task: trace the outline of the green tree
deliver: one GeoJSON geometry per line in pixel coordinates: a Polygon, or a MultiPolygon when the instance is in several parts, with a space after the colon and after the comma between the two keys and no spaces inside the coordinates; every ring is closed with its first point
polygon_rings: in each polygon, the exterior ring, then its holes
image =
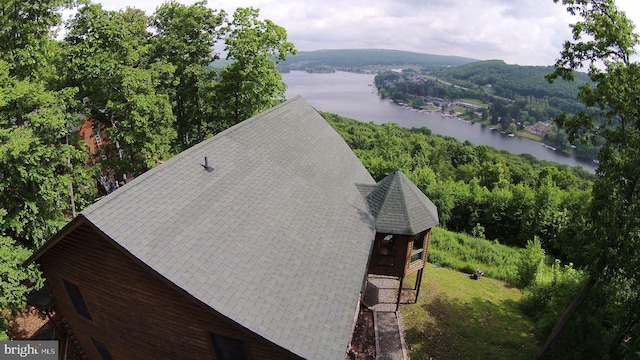
{"type": "Polygon", "coordinates": [[[52,41],[51,37],[53,29],[61,23],[61,15],[60,10],[73,7],[78,2],[74,0],[43,0],[41,1],[3,1],[0,5],[0,22],[2,26],[0,33],[0,57],[10,65],[10,73],[20,79],[27,77],[42,79],[51,76],[56,72],[50,60],[52,50],[52,41]]]}
{"type": "Polygon", "coordinates": [[[640,266],[638,251],[640,247],[640,128],[640,64],[630,59],[639,41],[633,24],[615,5],[614,0],[562,0],[570,13],[580,16],[582,20],[572,25],[573,41],[565,42],[560,58],[556,62],[556,70],[548,77],[551,81],[557,78],[572,80],[576,71],[586,66],[593,85],[587,84],[580,87],[579,99],[589,107],[590,112],[583,111],[571,116],[564,115],[557,119],[559,126],[566,130],[571,139],[591,140],[599,137],[605,140],[599,155],[600,165],[597,171],[590,210],[582,231],[578,230],[574,242],[565,245],[583,266],[588,270],[589,276],[583,287],[573,300],[541,349],[539,356],[543,356],[581,305],[589,298],[594,287],[617,289],[609,303],[621,304],[624,310],[618,313],[610,329],[612,336],[603,342],[601,348],[608,349],[609,358],[637,357],[640,346],[640,294],[638,270],[640,266]]]}
{"type": "Polygon", "coordinates": [[[58,81],[60,48],[52,38],[53,30],[60,22],[60,10],[74,5],[75,1],[6,1],[0,4],[0,62],[0,198],[0,340],[7,338],[6,330],[8,319],[23,309],[27,293],[43,284],[36,267],[22,268],[22,263],[32,251],[63,226],[69,216],[73,215],[76,206],[81,207],[96,197],[90,169],[84,167],[88,156],[70,134],[78,124],[76,95],[77,89],[62,86],[58,81]]]}
{"type": "Polygon", "coordinates": [[[64,143],[70,127],[77,119],[74,113],[67,110],[75,94],[72,88],[59,91],[49,91],[41,82],[19,81],[8,75],[9,65],[0,59],[0,87],[3,91],[0,95],[0,167],[3,175],[0,179],[0,207],[6,210],[5,220],[0,223],[0,233],[10,237],[25,246],[34,248],[60,228],[66,221],[65,217],[72,214],[70,185],[75,188],[88,185],[86,183],[73,183],[74,173],[82,173],[87,156],[72,145],[64,143]]]}
{"type": "Polygon", "coordinates": [[[220,57],[212,49],[224,35],[222,27],[227,18],[225,12],[211,9],[206,6],[206,1],[200,1],[190,5],[184,5],[171,0],[157,8],[151,20],[154,31],[152,53],[156,60],[165,61],[173,65],[175,69],[172,80],[167,87],[167,92],[170,96],[176,120],[177,139],[181,148],[187,147],[202,140],[208,136],[222,129],[215,123],[214,108],[210,105],[214,104],[213,91],[216,81],[217,72],[215,68],[210,68],[211,63],[220,57]]]}
{"type": "Polygon", "coordinates": [[[286,59],[287,55],[296,53],[293,43],[287,41],[286,30],[269,20],[259,20],[259,10],[254,8],[238,8],[235,12],[232,20],[226,28],[225,49],[227,53],[227,60],[234,61],[222,69],[218,86],[216,90],[220,113],[219,118],[230,125],[235,124],[271,107],[280,101],[284,100],[285,85],[282,81],[282,76],[276,68],[277,63],[286,59]]]}
{"type": "Polygon", "coordinates": [[[69,82],[80,89],[78,98],[83,100],[93,117],[107,126],[110,139],[117,146],[113,151],[121,157],[111,164],[118,174],[140,174],[171,155],[171,145],[176,136],[173,113],[169,95],[160,90],[173,73],[176,67],[166,62],[151,59],[151,34],[147,29],[148,18],[141,10],[130,8],[124,11],[107,11],[97,4],[91,4],[81,8],[70,23],[70,28],[65,40],[68,50],[68,66],[69,82]]]}
{"type": "Polygon", "coordinates": [[[543,263],[545,256],[545,252],[539,239],[536,236],[533,241],[528,240],[525,249],[520,254],[517,269],[517,280],[519,285],[523,288],[525,288],[535,282],[538,273],[543,263]]]}
{"type": "Polygon", "coordinates": [[[34,263],[25,269],[21,264],[31,255],[32,251],[22,246],[18,245],[11,239],[7,237],[0,236],[0,341],[8,339],[7,330],[9,319],[18,314],[26,305],[26,297],[29,292],[39,288],[43,285],[43,281],[34,263]]]}
{"type": "Polygon", "coordinates": [[[74,1],[44,1],[40,2],[6,2],[1,5],[0,21],[4,31],[0,33],[0,92],[0,166],[3,170],[0,179],[0,212],[5,212],[4,219],[0,224],[0,235],[8,236],[21,245],[34,248],[63,225],[65,216],[73,212],[73,200],[82,202],[88,200],[76,198],[73,190],[87,186],[87,182],[78,182],[74,180],[86,179],[84,165],[86,158],[83,152],[68,142],[67,136],[77,123],[75,95],[77,89],[60,87],[52,81],[58,78],[56,63],[60,51],[51,38],[52,28],[59,24],[60,18],[59,10],[73,5],[74,1]]]}

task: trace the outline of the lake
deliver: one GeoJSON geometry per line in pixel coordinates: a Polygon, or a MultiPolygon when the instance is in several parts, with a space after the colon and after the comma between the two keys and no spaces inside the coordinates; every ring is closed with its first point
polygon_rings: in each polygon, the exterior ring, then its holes
{"type": "Polygon", "coordinates": [[[421,113],[408,110],[388,100],[381,99],[377,94],[373,81],[375,75],[340,72],[328,74],[316,74],[298,71],[283,74],[283,79],[288,87],[286,94],[287,99],[300,95],[318,110],[362,121],[380,124],[393,121],[403,127],[427,127],[435,134],[453,137],[461,141],[468,141],[477,145],[484,144],[516,154],[528,153],[539,159],[575,166],[581,166],[592,173],[597,167],[592,161],[569,155],[543,147],[541,143],[520,137],[509,137],[478,123],[473,124],[454,117],[445,117],[438,113],[421,113]]]}

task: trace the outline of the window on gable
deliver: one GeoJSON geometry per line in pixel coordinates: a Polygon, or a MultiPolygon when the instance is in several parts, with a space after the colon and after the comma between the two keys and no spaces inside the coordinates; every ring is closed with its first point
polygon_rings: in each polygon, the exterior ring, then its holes
{"type": "Polygon", "coordinates": [[[211,341],[212,341],[215,353],[218,360],[248,360],[247,354],[244,342],[241,340],[217,334],[213,333],[210,333],[211,341]]]}
{"type": "Polygon", "coordinates": [[[101,342],[91,337],[91,339],[96,349],[102,360],[112,360],[112,358],[106,346],[101,342]]]}
{"type": "Polygon", "coordinates": [[[91,316],[79,290],[78,286],[65,280],[63,280],[66,290],[70,298],[77,313],[88,320],[92,320],[91,316]]]}

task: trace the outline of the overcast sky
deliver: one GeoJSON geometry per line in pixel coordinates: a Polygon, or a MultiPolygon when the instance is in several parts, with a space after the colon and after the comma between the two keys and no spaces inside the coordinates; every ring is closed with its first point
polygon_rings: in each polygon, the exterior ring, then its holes
{"type": "MultiPolygon", "coordinates": [[[[223,9],[231,14],[238,7],[259,7],[262,19],[269,19],[287,30],[288,39],[293,42],[298,50],[305,51],[327,49],[371,48],[404,50],[431,54],[463,56],[482,60],[491,59],[501,59],[510,64],[531,65],[552,65],[559,54],[562,43],[571,37],[569,26],[576,19],[570,17],[562,6],[549,0],[317,0],[210,0],[208,6],[217,9],[223,9]]],[[[150,15],[163,0],[128,1],[122,0],[93,0],[102,4],[105,9],[118,10],[130,6],[143,9],[150,15]]],[[[640,0],[616,0],[618,5],[636,25],[640,25],[640,0]]],[[[192,4],[193,0],[180,0],[181,3],[192,4]]]]}

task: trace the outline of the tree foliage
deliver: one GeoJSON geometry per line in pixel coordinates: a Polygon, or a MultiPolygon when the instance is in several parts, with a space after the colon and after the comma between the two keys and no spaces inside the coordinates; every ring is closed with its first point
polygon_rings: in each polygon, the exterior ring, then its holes
{"type": "Polygon", "coordinates": [[[225,50],[227,54],[227,60],[232,60],[232,63],[223,68],[220,74],[216,100],[219,105],[219,119],[231,126],[253,115],[271,107],[280,101],[284,100],[285,85],[282,81],[282,76],[276,68],[277,62],[285,60],[289,53],[295,54],[295,49],[293,43],[286,41],[286,30],[269,20],[259,20],[259,10],[254,8],[240,8],[235,11],[232,19],[226,27],[228,34],[225,40],[225,50]]]}
{"type": "Polygon", "coordinates": [[[590,355],[617,358],[637,357],[640,346],[640,289],[638,276],[640,236],[640,67],[632,58],[639,41],[634,25],[615,5],[614,0],[562,0],[569,13],[579,16],[581,20],[572,25],[573,39],[565,42],[554,72],[549,75],[549,80],[574,78],[575,71],[586,68],[593,83],[581,85],[578,97],[589,109],[571,116],[565,115],[558,119],[559,125],[566,129],[571,138],[588,142],[599,136],[605,140],[599,155],[600,165],[596,173],[590,209],[577,220],[581,227],[570,227],[572,237],[564,237],[563,246],[576,263],[589,269],[590,277],[579,294],[582,298],[576,297],[550,336],[542,352],[560,336],[572,338],[566,351],[581,347],[580,341],[567,334],[561,335],[562,326],[567,323],[584,300],[587,311],[593,310],[592,303],[598,299],[597,294],[606,294],[608,304],[621,304],[621,311],[611,314],[606,306],[590,312],[589,318],[599,321],[607,320],[606,335],[589,341],[601,341],[600,348],[606,351],[590,355]]]}
{"type": "Polygon", "coordinates": [[[25,306],[25,294],[42,283],[34,266],[23,268],[22,263],[33,250],[59,229],[73,212],[73,204],[83,205],[95,198],[94,182],[91,178],[91,170],[84,167],[87,158],[80,144],[76,144],[72,131],[78,123],[76,89],[61,86],[59,69],[60,47],[51,39],[52,28],[59,24],[60,15],[56,12],[74,1],[54,1],[26,2],[12,1],[3,3],[0,18],[3,30],[0,34],[0,140],[0,269],[0,338],[4,338],[8,318],[25,306]]]}
{"type": "Polygon", "coordinates": [[[8,325],[8,319],[20,312],[26,306],[25,302],[26,296],[29,292],[39,288],[43,285],[43,281],[34,263],[25,269],[22,264],[31,254],[30,250],[22,246],[15,244],[11,238],[0,236],[0,285],[0,326],[0,341],[9,339],[6,333],[8,325]]]}
{"type": "Polygon", "coordinates": [[[539,239],[535,238],[533,241],[528,241],[524,251],[520,253],[517,269],[517,279],[518,283],[521,287],[525,288],[534,283],[539,271],[542,266],[545,259],[545,252],[539,239]]]}
{"type": "Polygon", "coordinates": [[[135,7],[119,11],[108,11],[87,1],[64,0],[10,1],[0,4],[0,114],[0,304],[0,337],[5,336],[6,318],[23,308],[26,293],[39,284],[34,267],[22,268],[21,263],[27,255],[62,227],[79,210],[92,203],[98,196],[96,181],[102,174],[138,175],[182,150],[236,122],[251,116],[283,98],[284,87],[274,65],[295,49],[286,39],[286,30],[267,20],[258,20],[258,10],[240,8],[231,22],[224,12],[209,9],[204,1],[187,6],[171,1],[159,7],[151,17],[135,7]],[[97,165],[89,166],[87,146],[75,133],[87,117],[100,122],[107,132],[111,143],[103,152],[111,157],[97,165]],[[217,57],[213,46],[227,38],[227,49],[236,64],[227,71],[229,78],[210,65],[217,57]],[[55,31],[61,24],[60,10],[81,6],[67,24],[64,40],[55,40],[55,31]],[[215,99],[239,98],[237,91],[243,91],[241,103],[219,102],[215,99]],[[220,93],[233,90],[222,83],[242,85],[228,94],[220,93]],[[234,123],[223,117],[227,114],[235,114],[234,123]]]}
{"type": "Polygon", "coordinates": [[[484,145],[476,146],[450,138],[434,135],[427,129],[405,129],[393,124],[378,125],[361,123],[335,115],[323,114],[343,137],[375,179],[380,179],[396,169],[401,169],[438,207],[440,225],[450,230],[470,234],[483,228],[485,238],[506,244],[523,247],[536,236],[553,255],[559,255],[559,250],[555,243],[557,232],[565,226],[572,213],[580,213],[585,205],[582,200],[590,195],[591,175],[580,169],[537,160],[529,156],[513,155],[484,145]]]}
{"type": "Polygon", "coordinates": [[[0,50],[3,60],[10,64],[11,74],[21,79],[28,77],[41,79],[52,75],[55,71],[50,60],[52,49],[51,38],[52,32],[61,22],[60,10],[73,7],[77,2],[76,0],[45,0],[41,1],[3,1],[0,5],[0,22],[3,26],[0,35],[0,50]]]}
{"type": "Polygon", "coordinates": [[[213,94],[218,69],[209,67],[211,63],[220,57],[213,49],[215,45],[225,34],[223,27],[227,13],[208,8],[205,2],[197,2],[189,6],[170,1],[157,8],[150,21],[155,34],[152,39],[152,56],[157,61],[163,61],[173,65],[174,69],[170,83],[165,86],[173,105],[173,111],[176,118],[175,126],[179,148],[187,147],[203,140],[204,137],[222,129],[215,121],[214,109],[218,108],[214,101],[213,94]]]}
{"type": "Polygon", "coordinates": [[[0,59],[0,81],[3,91],[0,97],[0,165],[3,175],[0,179],[1,206],[6,212],[5,218],[0,224],[0,233],[9,236],[24,246],[33,247],[39,245],[45,239],[59,229],[71,211],[69,186],[80,187],[87,183],[75,183],[74,178],[86,171],[83,167],[86,155],[75,147],[64,143],[70,127],[75,124],[76,118],[68,110],[75,94],[72,88],[58,91],[47,90],[41,82],[23,80],[19,81],[8,75],[8,65],[0,59]]]}
{"type": "Polygon", "coordinates": [[[92,116],[103,123],[109,130],[109,137],[117,148],[111,151],[120,155],[112,165],[119,174],[137,175],[151,168],[157,163],[170,157],[172,143],[175,137],[173,108],[168,95],[158,88],[164,78],[172,76],[174,67],[162,62],[154,62],[151,55],[151,35],[147,29],[148,17],[140,10],[129,8],[124,11],[107,11],[97,4],[90,4],[80,9],[70,23],[69,32],[65,39],[68,50],[68,70],[70,84],[80,89],[79,98],[83,99],[92,116]]]}

